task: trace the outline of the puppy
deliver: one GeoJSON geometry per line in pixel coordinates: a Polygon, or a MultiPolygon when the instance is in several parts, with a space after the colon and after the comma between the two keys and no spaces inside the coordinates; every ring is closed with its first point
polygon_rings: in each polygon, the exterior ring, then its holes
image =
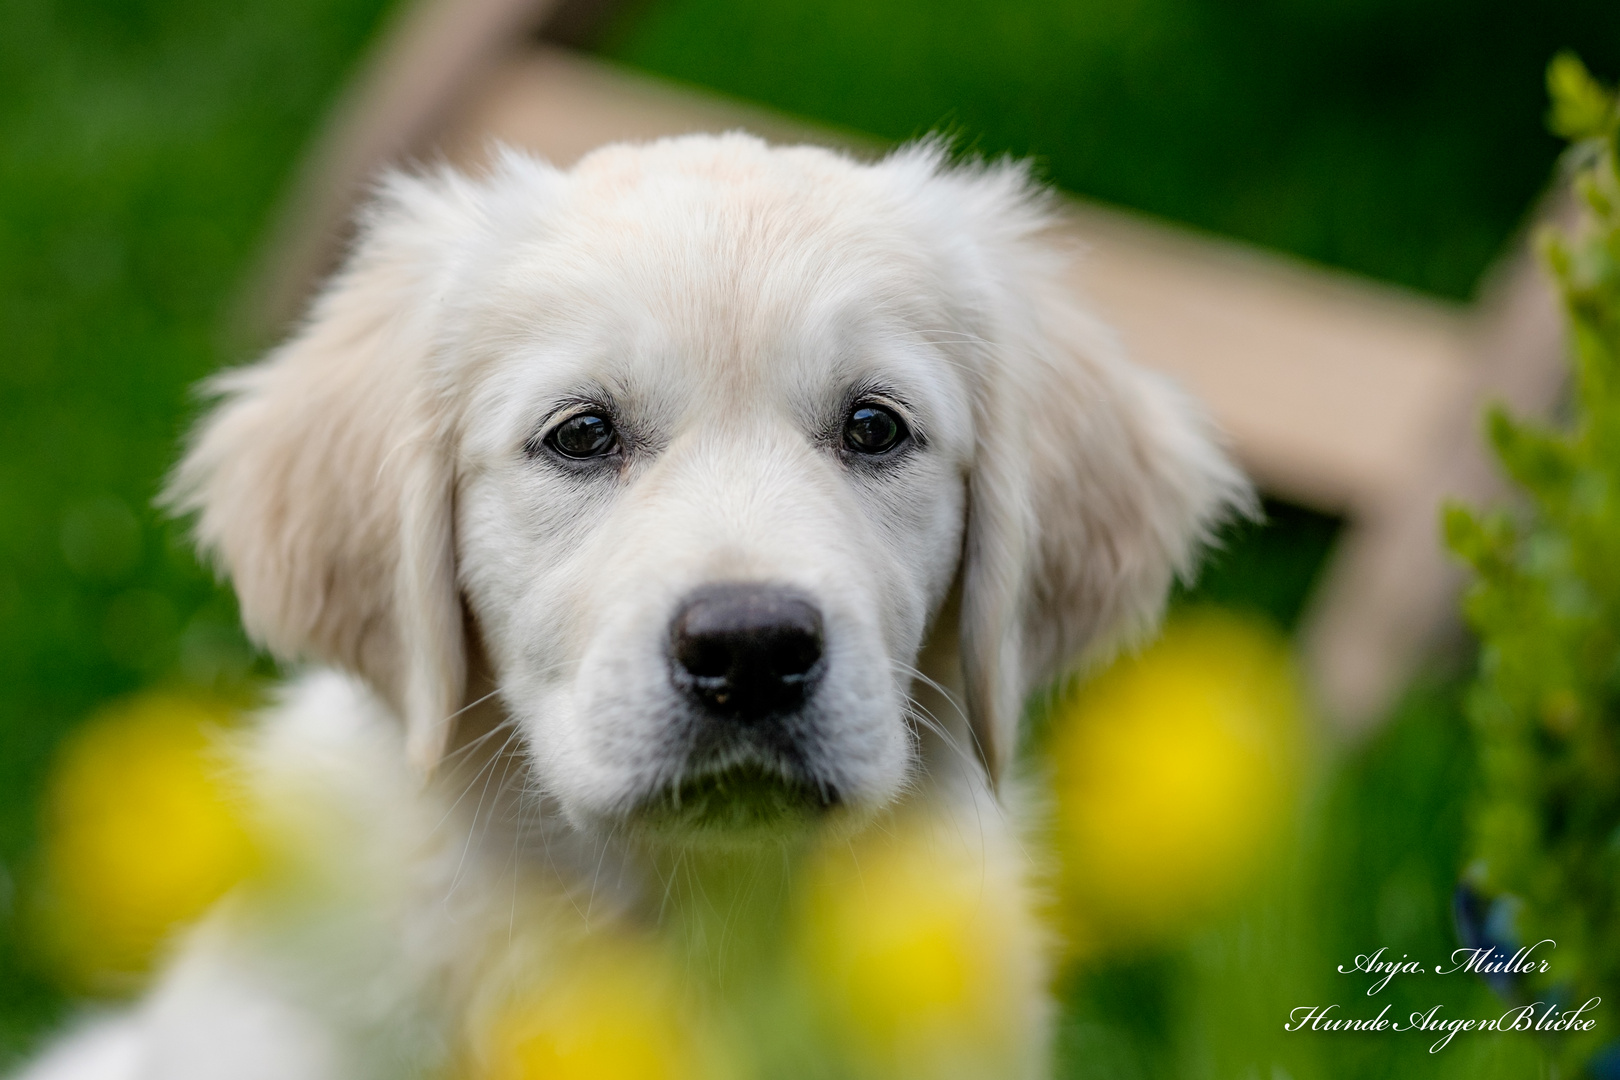
{"type": "MultiPolygon", "coordinates": [[[[743,859],[829,832],[848,837],[917,805],[973,824],[971,842],[997,884],[1017,893],[1026,870],[1005,813],[1021,710],[1033,690],[1152,626],[1170,585],[1222,517],[1253,499],[1198,412],[1164,381],[1133,367],[1068,287],[1052,202],[1017,164],[951,166],[939,145],[912,145],[874,164],[735,134],[603,147],[568,171],[504,152],[485,175],[391,176],[366,213],[355,249],[293,338],[261,363],[218,379],[219,401],[178,469],[170,497],[235,587],[248,631],[280,658],[324,665],[291,688],[243,753],[260,806],[305,820],[303,856],[343,902],[282,919],[233,900],[189,936],[145,1003],[63,1045],[29,1076],[311,1079],[439,1075],[456,1060],[456,1033],[491,967],[567,964],[549,944],[568,908],[647,927],[678,921],[670,860],[743,859]]],[[[1035,932],[1018,939],[1007,1055],[981,1075],[1038,1076],[1043,1070],[1043,969],[1035,932]]]]}

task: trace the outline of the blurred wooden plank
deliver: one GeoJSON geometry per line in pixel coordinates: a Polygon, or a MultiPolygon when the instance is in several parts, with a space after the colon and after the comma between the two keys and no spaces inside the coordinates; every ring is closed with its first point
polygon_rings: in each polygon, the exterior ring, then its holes
{"type": "Polygon", "coordinates": [[[1462,312],[1450,305],[1078,201],[1072,205],[1076,232],[1090,252],[1077,269],[1078,286],[1095,299],[1097,309],[1122,335],[1134,360],[1173,376],[1208,405],[1246,467],[1267,492],[1315,509],[1353,515],[1376,503],[1401,482],[1415,460],[1432,453],[1431,431],[1468,383],[1467,324],[1462,312]]]}
{"type": "MultiPolygon", "coordinates": [[[[1421,453],[1413,456],[1403,480],[1356,516],[1314,597],[1301,641],[1316,687],[1344,729],[1356,735],[1377,724],[1422,662],[1449,636],[1460,636],[1458,597],[1464,574],[1441,546],[1440,507],[1450,498],[1478,506],[1509,498],[1509,490],[1486,446],[1482,415],[1488,405],[1502,405],[1521,416],[1550,416],[1568,384],[1567,337],[1561,303],[1549,276],[1525,236],[1520,239],[1489,278],[1469,332],[1470,380],[1436,419],[1421,453]]],[[[1574,200],[1557,190],[1530,220],[1568,226],[1574,219],[1574,200]]]]}
{"type": "Polygon", "coordinates": [[[812,125],[763,108],[627,71],[556,46],[538,45],[501,59],[482,72],[474,88],[463,94],[460,107],[446,119],[435,151],[463,167],[480,168],[493,141],[531,150],[560,167],[568,167],[591,150],[608,143],[647,140],[674,135],[744,129],[773,142],[825,144],[866,157],[880,156],[886,146],[871,138],[812,125]]]}
{"type": "Polygon", "coordinates": [[[250,274],[230,327],[244,349],[261,347],[294,323],[317,283],[334,268],[349,237],[352,212],[383,166],[411,159],[433,144],[447,116],[494,58],[521,48],[559,0],[421,0],[403,6],[381,34],[307,151],[275,215],[261,262],[250,274]]]}

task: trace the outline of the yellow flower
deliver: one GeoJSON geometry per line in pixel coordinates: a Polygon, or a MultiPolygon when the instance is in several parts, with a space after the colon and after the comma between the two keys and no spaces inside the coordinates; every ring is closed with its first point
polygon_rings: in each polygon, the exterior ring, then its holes
{"type": "Polygon", "coordinates": [[[1033,931],[1012,877],[988,864],[999,853],[983,851],[974,823],[916,819],[873,830],[852,844],[830,846],[807,871],[796,958],[831,1039],[863,1075],[887,1077],[980,1077],[1013,1067],[1025,1026],[1037,1019],[1016,1014],[1040,976],[1029,968],[1033,931]]]}
{"type": "Polygon", "coordinates": [[[1295,781],[1300,712],[1298,693],[1285,642],[1258,624],[1232,615],[1206,611],[1173,621],[1159,641],[1135,656],[1126,657],[1079,689],[1055,714],[1051,762],[1063,916],[1077,950],[1137,940],[1171,930],[1232,894],[1252,874],[1287,812],[1295,781]]]}
{"type": "Polygon", "coordinates": [[[464,1071],[470,1080],[712,1080],[725,1073],[709,1047],[697,1034],[663,956],[650,943],[601,935],[576,954],[563,957],[553,981],[508,995],[473,1032],[473,1065],[464,1071]]]}
{"type": "Polygon", "coordinates": [[[84,990],[125,989],[149,968],[162,944],[176,928],[196,918],[247,872],[254,860],[253,846],[213,750],[216,734],[232,719],[229,709],[178,696],[150,694],[117,705],[96,716],[64,745],[48,782],[44,819],[45,844],[43,894],[39,897],[40,939],[65,981],[84,990]]]}

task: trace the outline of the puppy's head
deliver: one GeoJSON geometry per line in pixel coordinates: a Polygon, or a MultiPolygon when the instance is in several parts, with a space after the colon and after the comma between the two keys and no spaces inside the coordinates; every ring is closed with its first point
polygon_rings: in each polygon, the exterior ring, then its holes
{"type": "Polygon", "coordinates": [[[525,735],[536,783],[578,823],[665,822],[738,826],[836,804],[870,808],[895,797],[915,766],[907,699],[918,651],[953,584],[961,589],[961,655],[973,736],[992,779],[1006,758],[1025,696],[1088,651],[1152,621],[1170,582],[1216,519],[1247,490],[1192,411],[1164,384],[1127,364],[1068,294],[1043,198],[1015,166],[948,168],[936,148],[912,148],[869,166],[815,148],[775,149],[737,134],[604,148],[566,172],[511,154],[486,177],[393,178],[370,210],[357,250],[296,337],[262,363],[221,379],[223,398],[176,475],[177,503],[200,512],[198,535],[235,581],[248,629],[280,656],[311,656],[361,672],[402,714],[413,759],[431,769],[466,693],[467,633],[477,633],[504,702],[525,735]]]}

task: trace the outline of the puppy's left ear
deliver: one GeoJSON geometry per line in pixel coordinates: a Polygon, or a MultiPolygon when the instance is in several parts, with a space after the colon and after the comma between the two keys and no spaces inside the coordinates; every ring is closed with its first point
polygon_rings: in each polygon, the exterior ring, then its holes
{"type": "Polygon", "coordinates": [[[1216,528],[1234,512],[1253,515],[1257,504],[1251,486],[1223,450],[1204,412],[1165,379],[1128,363],[1117,341],[1085,308],[1076,294],[1055,201],[1014,165],[945,169],[935,155],[932,183],[952,189],[956,233],[967,237],[953,255],[971,335],[981,340],[975,420],[977,432],[962,575],[962,659],[969,718],[988,772],[997,781],[1016,747],[1019,721],[1029,694],[1062,675],[1152,631],[1176,575],[1187,576],[1216,528]]]}
{"type": "Polygon", "coordinates": [[[353,254],[315,303],[302,329],[264,361],[214,380],[221,401],[201,426],[170,485],[166,502],[179,512],[195,512],[197,544],[233,581],[248,634],[283,660],[314,659],[362,676],[403,717],[408,755],[425,773],[437,763],[464,692],[466,659],[453,542],[453,473],[449,413],[436,364],[449,272],[461,248],[483,233],[468,182],[448,172],[425,179],[393,177],[370,207],[353,254]]]}

